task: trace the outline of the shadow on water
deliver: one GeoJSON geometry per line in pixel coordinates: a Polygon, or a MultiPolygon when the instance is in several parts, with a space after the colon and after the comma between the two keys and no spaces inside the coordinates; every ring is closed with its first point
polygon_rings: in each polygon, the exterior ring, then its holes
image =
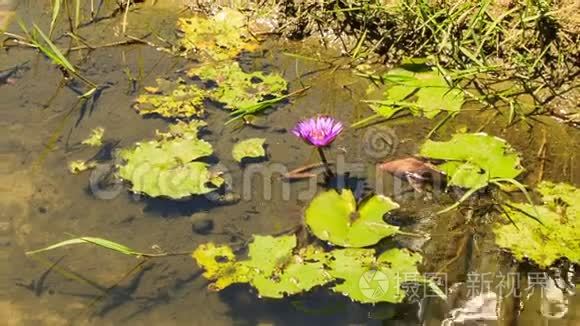
{"type": "Polygon", "coordinates": [[[220,297],[229,307],[228,314],[237,325],[256,325],[264,323],[276,325],[382,325],[386,323],[394,323],[398,325],[415,325],[419,324],[417,312],[417,303],[412,303],[367,305],[355,303],[346,297],[332,293],[325,289],[317,289],[305,294],[279,300],[260,298],[245,286],[235,285],[221,292],[220,297]]]}
{"type": "Polygon", "coordinates": [[[152,198],[144,196],[133,195],[132,198],[141,202],[145,205],[142,211],[149,213],[165,218],[181,217],[190,215],[197,212],[208,211],[216,207],[222,206],[223,205],[203,196],[199,196],[184,200],[174,200],[162,198],[152,198]]]}
{"type": "Polygon", "coordinates": [[[320,325],[328,323],[334,325],[346,325],[354,323],[366,322],[369,310],[368,306],[353,304],[348,298],[330,294],[324,289],[286,299],[280,300],[259,298],[255,292],[250,290],[247,285],[237,285],[224,290],[218,295],[229,307],[227,314],[239,325],[257,325],[261,323],[270,323],[276,325],[320,325]]]}
{"type": "MultiPolygon", "coordinates": [[[[79,115],[75,124],[75,127],[78,127],[87,113],[89,116],[93,114],[99,100],[106,89],[113,86],[113,84],[104,84],[106,85],[99,86],[89,100],[84,101],[79,111],[79,115]]],[[[79,94],[80,97],[84,94],[79,94]]]]}
{"type": "Polygon", "coordinates": [[[202,289],[195,289],[192,284],[202,275],[202,271],[199,270],[182,279],[177,277],[171,284],[163,288],[160,288],[157,294],[138,301],[138,307],[132,312],[121,319],[123,321],[129,321],[141,315],[152,311],[160,307],[160,306],[169,304],[174,300],[183,300],[184,297],[192,291],[202,289]]]}

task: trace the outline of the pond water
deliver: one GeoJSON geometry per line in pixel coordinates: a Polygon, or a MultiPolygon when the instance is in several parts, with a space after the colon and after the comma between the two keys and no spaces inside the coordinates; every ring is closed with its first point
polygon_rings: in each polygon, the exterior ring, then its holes
{"type": "MultiPolygon", "coordinates": [[[[150,260],[141,265],[140,260],[90,246],[75,246],[32,257],[24,253],[75,236],[98,236],[150,252],[158,248],[170,252],[189,251],[209,241],[241,246],[254,234],[282,234],[302,224],[304,207],[323,186],[312,179],[285,183],[275,171],[291,170],[317,161],[316,153],[288,132],[299,119],[321,113],[331,114],[349,125],[370,113],[364,101],[370,82],[354,75],[351,69],[337,69],[327,64],[290,55],[313,56],[320,52],[327,61],[348,62],[313,42],[294,42],[270,39],[255,53],[242,55],[239,60],[245,69],[280,72],[289,83],[290,91],[311,85],[311,89],[272,110],[252,127],[223,126],[229,113],[208,102],[208,131],[203,137],[215,147],[213,162],[219,163],[232,187],[233,200],[218,203],[204,197],[178,201],[134,195],[118,183],[97,182],[111,174],[115,150],[155,136],[155,129],[166,130],[168,120],[138,115],[131,105],[144,86],[153,85],[157,77],[177,78],[193,63],[172,56],[143,43],[72,52],[70,57],[88,79],[109,85],[95,100],[79,106],[79,85],[63,86],[62,74],[51,62],[32,49],[14,48],[0,54],[0,71],[24,63],[13,84],[0,85],[1,127],[0,223],[2,264],[0,314],[4,325],[115,325],[268,324],[283,325],[332,323],[338,325],[453,325],[453,315],[456,324],[475,325],[580,325],[580,302],[574,295],[565,294],[552,283],[534,291],[529,276],[541,272],[530,265],[519,265],[495,246],[486,221],[467,221],[465,209],[438,216],[433,213],[453,203],[450,194],[413,194],[409,186],[388,176],[376,176],[375,163],[415,154],[437,121],[407,117],[356,130],[348,128],[333,145],[327,157],[350,173],[344,184],[365,194],[373,190],[395,198],[403,209],[388,217],[409,232],[429,232],[430,239],[400,236],[379,246],[405,246],[425,253],[421,271],[444,274],[448,301],[433,297],[400,304],[362,305],[322,288],[284,300],[261,299],[245,285],[235,286],[218,293],[209,291],[199,268],[188,255],[150,260]],[[268,159],[253,177],[230,157],[233,143],[250,137],[264,137],[267,141],[268,159]],[[66,169],[69,161],[99,157],[98,169],[75,176],[66,169]],[[105,145],[101,151],[79,145],[96,126],[105,128],[105,145]],[[517,275],[522,284],[512,285],[500,292],[502,276],[517,275]],[[213,224],[210,232],[195,231],[210,220],[213,224]],[[135,77],[135,85],[128,80],[126,70],[135,77]]],[[[540,178],[580,185],[580,169],[576,160],[580,149],[580,131],[547,117],[507,127],[504,119],[469,104],[458,117],[441,126],[434,138],[446,139],[458,129],[480,130],[505,139],[522,153],[526,184],[533,184],[540,178]],[[547,145],[546,160],[538,160],[538,150],[547,145]]],[[[165,3],[129,12],[128,34],[141,36],[151,32],[171,40],[178,11],[165,3]]],[[[78,31],[91,45],[120,41],[122,14],[83,27],[78,31]]],[[[50,19],[50,2],[21,1],[15,11],[24,20],[48,27],[50,19]]],[[[68,38],[57,38],[59,46],[66,47],[68,38]]],[[[59,26],[53,35],[61,34],[67,26],[59,26]]],[[[19,33],[16,23],[9,30],[19,33]]]]}

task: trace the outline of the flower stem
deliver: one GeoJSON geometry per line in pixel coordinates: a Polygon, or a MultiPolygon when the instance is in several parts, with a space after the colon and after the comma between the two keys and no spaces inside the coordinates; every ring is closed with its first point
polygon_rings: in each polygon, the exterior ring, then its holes
{"type": "Polygon", "coordinates": [[[330,178],[334,176],[334,174],[330,168],[322,147],[317,147],[318,152],[320,156],[321,160],[325,167],[326,173],[328,178],[330,178]]]}

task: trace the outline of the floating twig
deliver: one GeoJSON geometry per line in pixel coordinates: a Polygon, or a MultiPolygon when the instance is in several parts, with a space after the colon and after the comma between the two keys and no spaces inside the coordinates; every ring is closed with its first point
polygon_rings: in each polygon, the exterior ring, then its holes
{"type": "MultiPolygon", "coordinates": [[[[306,165],[295,169],[291,171],[290,171],[283,176],[283,179],[290,180],[309,178],[318,176],[318,174],[316,173],[311,173],[305,172],[319,167],[320,167],[324,165],[324,163],[320,162],[319,163],[315,163],[306,165]]],[[[329,162],[327,163],[330,165],[333,163],[329,162]]]]}

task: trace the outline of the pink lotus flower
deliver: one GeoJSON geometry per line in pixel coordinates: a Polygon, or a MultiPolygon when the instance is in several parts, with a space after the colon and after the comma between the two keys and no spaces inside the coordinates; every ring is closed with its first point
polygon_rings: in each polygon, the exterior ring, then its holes
{"type": "Polygon", "coordinates": [[[320,115],[306,120],[299,121],[291,132],[308,143],[319,148],[329,146],[343,130],[343,124],[340,122],[329,116],[324,116],[320,115]]]}

